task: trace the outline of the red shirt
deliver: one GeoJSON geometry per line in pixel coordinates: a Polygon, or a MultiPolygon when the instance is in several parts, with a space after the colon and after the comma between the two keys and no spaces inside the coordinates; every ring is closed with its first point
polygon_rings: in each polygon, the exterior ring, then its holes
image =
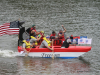
{"type": "MultiPolygon", "coordinates": [[[[31,31],[34,30],[35,30],[36,33],[36,29],[31,28],[30,30],[30,35],[31,33],[31,31]]],[[[34,36],[34,33],[33,34],[34,36]]]]}
{"type": "Polygon", "coordinates": [[[53,36],[55,36],[55,34],[51,34],[50,37],[53,36]]]}
{"type": "Polygon", "coordinates": [[[41,39],[43,39],[44,35],[45,34],[40,33],[41,37],[42,35],[41,39]]]}
{"type": "MultiPolygon", "coordinates": [[[[64,39],[64,34],[60,37],[58,38],[60,39],[64,39]]],[[[58,35],[60,34],[59,32],[58,35]]]]}
{"type": "Polygon", "coordinates": [[[31,28],[30,31],[35,30],[36,33],[36,29],[31,28]]]}

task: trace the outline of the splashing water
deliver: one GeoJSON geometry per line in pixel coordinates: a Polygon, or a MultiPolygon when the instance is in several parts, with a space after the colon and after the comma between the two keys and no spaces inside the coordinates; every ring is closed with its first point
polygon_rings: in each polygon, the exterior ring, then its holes
{"type": "Polygon", "coordinates": [[[18,55],[20,53],[16,52],[12,51],[14,50],[0,50],[0,56],[3,57],[14,57],[18,55]]]}

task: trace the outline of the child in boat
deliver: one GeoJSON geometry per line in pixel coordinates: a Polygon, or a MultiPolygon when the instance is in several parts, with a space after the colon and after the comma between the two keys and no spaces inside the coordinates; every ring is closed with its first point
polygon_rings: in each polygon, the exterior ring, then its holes
{"type": "Polygon", "coordinates": [[[72,44],[71,40],[68,36],[63,43],[61,47],[62,48],[68,48],[70,46],[76,46],[76,44],[72,44]]]}
{"type": "Polygon", "coordinates": [[[51,50],[54,50],[48,46],[51,46],[50,36],[45,36],[47,37],[44,37],[42,42],[39,48],[47,48],[51,50]]]}

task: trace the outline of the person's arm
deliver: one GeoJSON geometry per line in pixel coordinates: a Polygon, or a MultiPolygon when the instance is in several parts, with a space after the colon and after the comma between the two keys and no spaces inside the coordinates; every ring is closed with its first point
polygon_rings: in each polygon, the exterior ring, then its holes
{"type": "Polygon", "coordinates": [[[38,37],[36,41],[39,41],[40,40],[42,36],[39,37],[39,39],[38,37]]]}
{"type": "Polygon", "coordinates": [[[63,29],[64,29],[63,33],[67,32],[66,31],[65,27],[62,25],[63,29]]]}
{"type": "Polygon", "coordinates": [[[76,46],[76,44],[69,44],[69,46],[76,46]]]}
{"type": "Polygon", "coordinates": [[[63,34],[58,34],[58,37],[61,37],[62,35],[63,34]]]}
{"type": "Polygon", "coordinates": [[[40,33],[41,32],[37,32],[36,30],[36,35],[39,35],[40,33]]]}
{"type": "Polygon", "coordinates": [[[58,34],[58,37],[62,37],[64,33],[64,31],[62,34],[58,34]]]}
{"type": "Polygon", "coordinates": [[[35,30],[33,30],[32,29],[31,34],[35,33],[35,30]]]}
{"type": "Polygon", "coordinates": [[[31,48],[37,45],[34,44],[36,43],[32,43],[30,46],[31,48]]]}
{"type": "Polygon", "coordinates": [[[50,41],[51,45],[52,45],[54,41],[54,39],[52,39],[51,43],[50,41]]]}
{"type": "Polygon", "coordinates": [[[27,54],[28,52],[24,47],[23,49],[27,54]]]}
{"type": "Polygon", "coordinates": [[[46,47],[50,50],[55,50],[49,47],[47,42],[45,40],[44,43],[45,47],[46,47]]]}
{"type": "Polygon", "coordinates": [[[53,49],[48,46],[45,46],[50,50],[55,50],[53,49]]]}
{"type": "Polygon", "coordinates": [[[33,38],[31,39],[30,40],[30,45],[31,43],[30,47],[32,47],[36,46],[35,43],[36,40],[38,40],[33,38]]]}

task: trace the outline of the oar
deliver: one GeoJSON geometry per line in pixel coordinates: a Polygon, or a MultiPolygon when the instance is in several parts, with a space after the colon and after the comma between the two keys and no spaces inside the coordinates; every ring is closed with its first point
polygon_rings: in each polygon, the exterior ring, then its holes
{"type": "Polygon", "coordinates": [[[25,57],[27,57],[32,48],[32,46],[27,54],[25,54],[25,57]]]}
{"type": "MultiPolygon", "coordinates": [[[[54,50],[53,50],[52,51],[52,59],[54,59],[54,50]]],[[[53,40],[52,38],[52,49],[53,49],[53,40]]]]}

